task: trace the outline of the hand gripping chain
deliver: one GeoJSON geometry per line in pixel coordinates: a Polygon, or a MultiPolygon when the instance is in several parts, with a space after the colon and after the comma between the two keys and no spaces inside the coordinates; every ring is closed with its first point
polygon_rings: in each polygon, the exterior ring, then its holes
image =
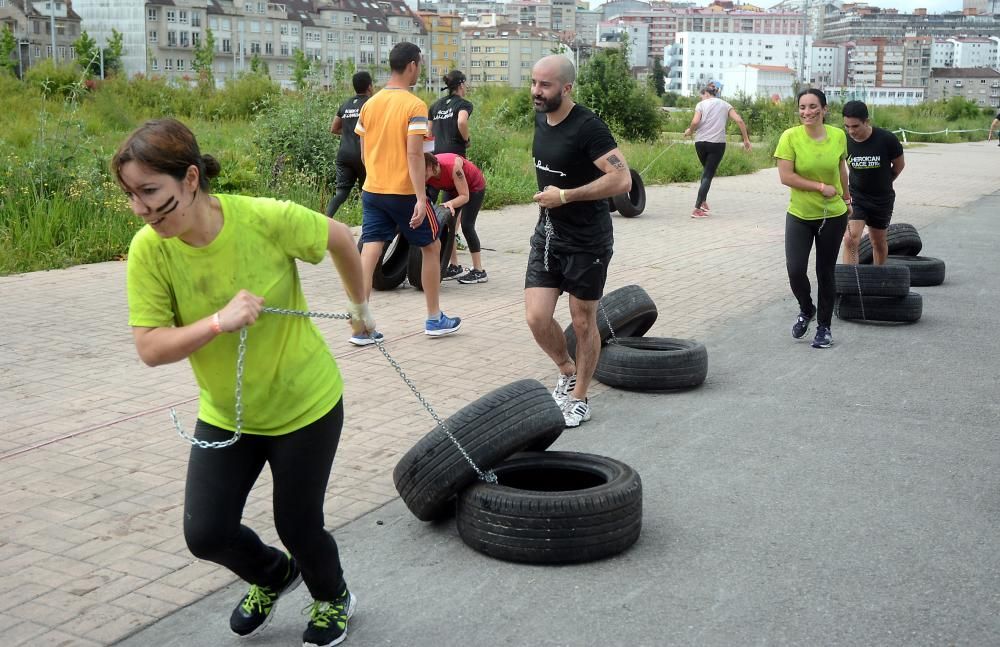
{"type": "MultiPolygon", "coordinates": [[[[224,441],[209,442],[197,439],[185,432],[181,426],[174,408],[170,408],[170,415],[178,434],[193,445],[205,449],[216,449],[228,447],[238,441],[242,433],[242,385],[246,347],[247,327],[240,329],[236,374],[235,401],[236,429],[232,438],[224,441]]],[[[497,477],[492,470],[485,472],[479,468],[434,410],[403,371],[399,363],[395,361],[384,347],[384,340],[377,338],[373,338],[376,346],[410,389],[420,403],[428,412],[448,438],[453,443],[481,480],[490,483],[497,483],[497,477]]],[[[327,313],[286,309],[281,308],[265,307],[262,311],[267,313],[306,317],[350,320],[350,313],[327,313]]]]}

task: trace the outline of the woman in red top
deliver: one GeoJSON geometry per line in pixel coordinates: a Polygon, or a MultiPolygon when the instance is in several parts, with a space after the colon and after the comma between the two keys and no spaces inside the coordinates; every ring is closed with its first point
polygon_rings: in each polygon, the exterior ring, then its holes
{"type": "Polygon", "coordinates": [[[436,155],[425,152],[426,184],[432,188],[445,191],[445,205],[460,224],[472,258],[473,268],[464,274],[458,262],[457,252],[453,249],[449,267],[444,278],[448,280],[457,277],[458,282],[464,284],[486,283],[488,278],[482,264],[480,240],[475,230],[475,223],[485,195],[485,179],[483,173],[471,162],[456,154],[444,153],[436,155]]]}

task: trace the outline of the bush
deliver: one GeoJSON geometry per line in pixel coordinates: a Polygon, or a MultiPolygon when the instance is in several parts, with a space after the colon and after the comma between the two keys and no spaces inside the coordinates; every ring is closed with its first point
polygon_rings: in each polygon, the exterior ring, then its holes
{"type": "Polygon", "coordinates": [[[632,78],[627,61],[627,49],[618,50],[610,49],[599,50],[581,70],[578,76],[575,93],[577,101],[594,111],[617,133],[631,141],[654,141],[659,137],[662,125],[658,98],[643,88],[632,78]]]}
{"type": "Polygon", "coordinates": [[[295,187],[304,181],[314,187],[326,187],[335,180],[335,161],[340,141],[328,131],[330,122],[338,107],[333,96],[327,93],[317,94],[311,93],[304,96],[284,96],[270,104],[253,122],[253,140],[261,153],[258,159],[258,171],[266,179],[266,185],[274,187],[290,180],[295,187]]]}
{"type": "Polygon", "coordinates": [[[69,98],[77,98],[85,92],[85,88],[83,84],[84,78],[80,69],[76,64],[57,64],[51,59],[46,59],[31,66],[25,75],[25,79],[29,85],[37,88],[45,98],[59,96],[69,98]]]}
{"type": "Polygon", "coordinates": [[[205,100],[204,113],[206,117],[228,119],[249,118],[261,113],[280,93],[280,86],[267,76],[260,74],[247,74],[226,81],[222,90],[211,90],[205,100]]]}

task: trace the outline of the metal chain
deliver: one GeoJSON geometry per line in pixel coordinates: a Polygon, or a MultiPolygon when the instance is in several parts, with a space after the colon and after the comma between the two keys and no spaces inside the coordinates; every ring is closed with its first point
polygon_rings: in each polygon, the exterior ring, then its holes
{"type": "MultiPolygon", "coordinates": [[[[209,442],[197,439],[183,431],[174,408],[170,408],[170,414],[179,435],[193,445],[205,449],[215,449],[227,447],[238,441],[242,434],[242,386],[246,347],[247,327],[240,329],[240,335],[237,359],[235,399],[236,427],[233,437],[224,441],[209,442]]],[[[420,403],[428,412],[448,438],[453,443],[481,480],[495,484],[498,480],[494,472],[490,470],[485,472],[477,465],[448,428],[445,422],[441,419],[403,371],[399,363],[393,359],[385,347],[382,339],[373,337],[374,343],[412,392],[420,403]]],[[[328,313],[269,307],[265,307],[261,312],[293,316],[351,320],[351,315],[347,313],[328,313]]]]}
{"type": "Polygon", "coordinates": [[[545,237],[543,263],[545,271],[549,272],[549,261],[550,245],[551,239],[554,234],[554,227],[551,221],[548,208],[544,208],[544,213],[545,221],[544,225],[545,237]]]}
{"type": "Polygon", "coordinates": [[[604,317],[607,323],[610,333],[610,337],[609,344],[617,344],[618,342],[615,332],[610,319],[607,314],[602,298],[599,302],[599,306],[604,317]]]}

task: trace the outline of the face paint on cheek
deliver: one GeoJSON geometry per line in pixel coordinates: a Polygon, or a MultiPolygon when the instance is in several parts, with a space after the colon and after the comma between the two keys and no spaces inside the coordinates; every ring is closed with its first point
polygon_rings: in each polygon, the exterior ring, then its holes
{"type": "Polygon", "coordinates": [[[170,214],[179,204],[175,196],[171,196],[166,202],[155,210],[155,212],[164,215],[170,214]]]}

